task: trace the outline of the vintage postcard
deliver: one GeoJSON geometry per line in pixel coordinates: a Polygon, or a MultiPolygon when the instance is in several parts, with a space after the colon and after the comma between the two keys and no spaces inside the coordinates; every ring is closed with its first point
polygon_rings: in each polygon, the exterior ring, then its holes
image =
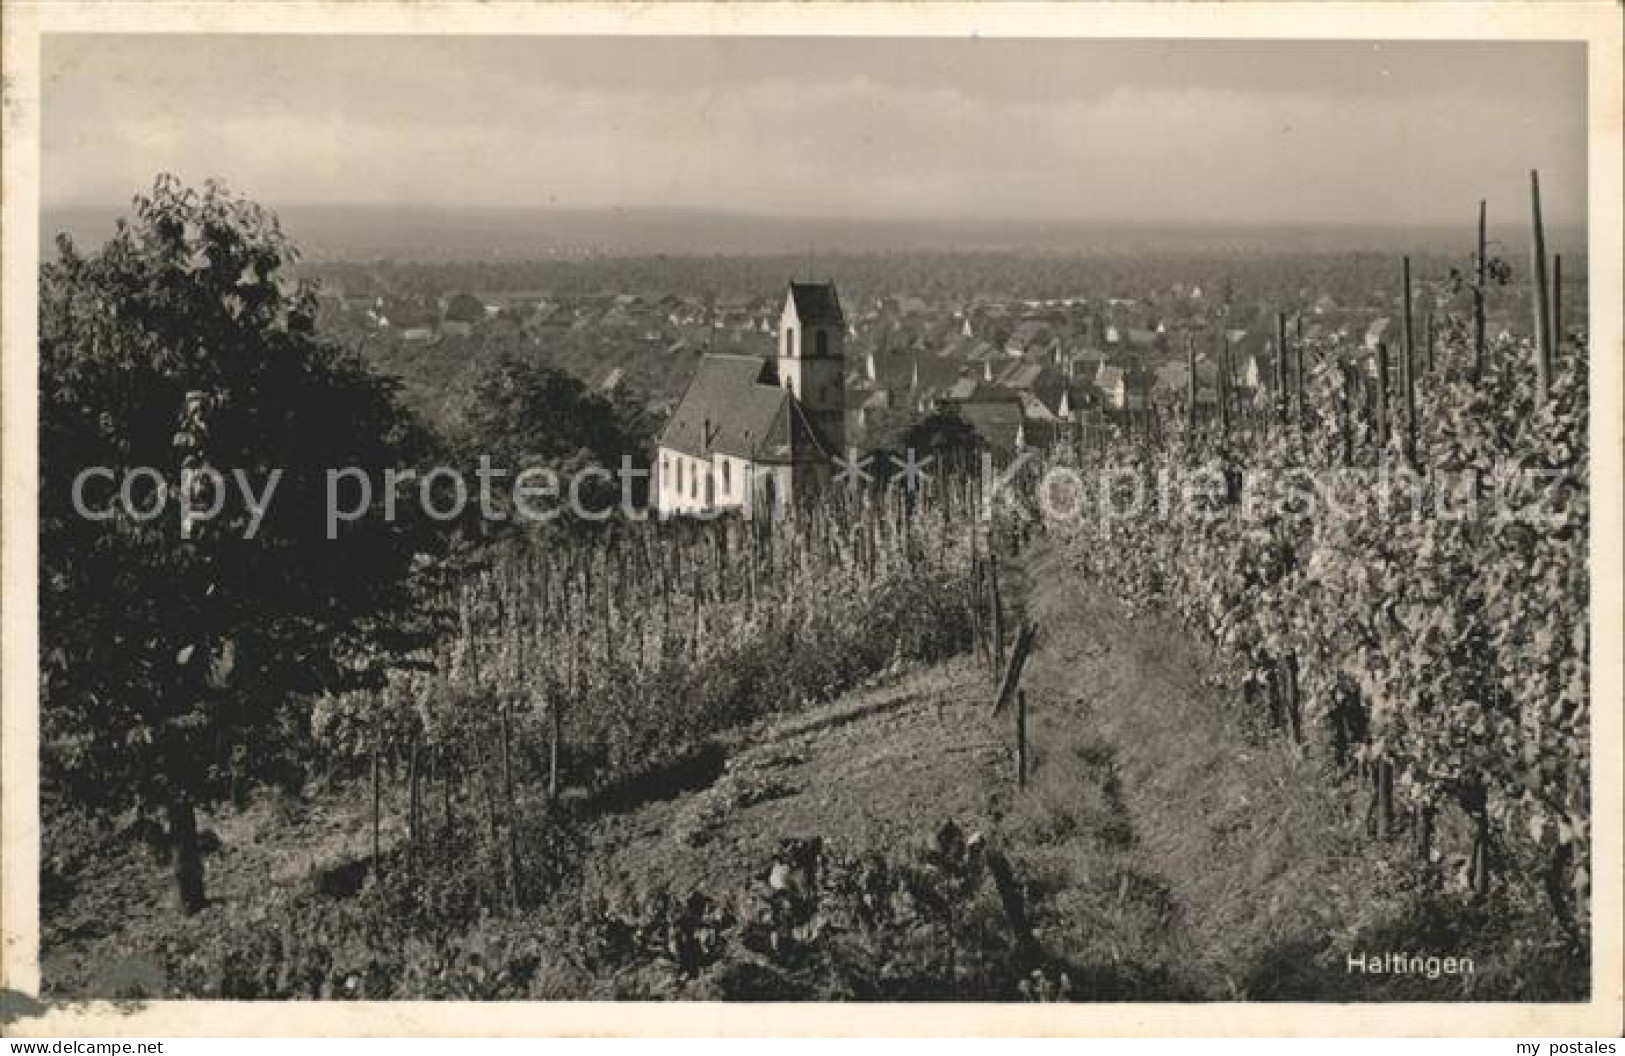
{"type": "Polygon", "coordinates": [[[4,4],[4,1031],[16,1035],[1175,1034],[1617,1035],[1621,1022],[1621,35],[1617,4],[54,4],[4,4]]]}

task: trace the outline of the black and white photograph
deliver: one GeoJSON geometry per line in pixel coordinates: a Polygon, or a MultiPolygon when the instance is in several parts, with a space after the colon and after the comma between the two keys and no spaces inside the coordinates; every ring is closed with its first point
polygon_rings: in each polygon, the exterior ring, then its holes
{"type": "MultiPolygon", "coordinates": [[[[1079,1033],[1057,1006],[1167,1005],[1193,1017],[1238,1006],[1264,1034],[1272,1006],[1336,1005],[1380,1033],[1385,1008],[1435,1007],[1458,1030],[1484,1005],[1572,1036],[1619,1024],[1619,865],[1619,113],[1597,119],[1599,61],[1618,62],[1617,5],[1555,4],[1575,30],[1445,32],[1388,21],[1293,37],[1174,32],[1002,31],[980,11],[886,23],[697,19],[683,31],[457,23],[459,4],[390,27],[335,10],[332,30],[224,20],[52,30],[36,9],[27,67],[7,69],[7,134],[33,137],[7,166],[5,467],[7,1030],[40,1033],[63,1010],[251,1002],[261,1024],[330,1003],[641,1003],[887,1006],[903,1017],[1020,1005],[1009,1031],[1079,1033]]],[[[761,1028],[822,1034],[841,1010],[761,1028]]]]}

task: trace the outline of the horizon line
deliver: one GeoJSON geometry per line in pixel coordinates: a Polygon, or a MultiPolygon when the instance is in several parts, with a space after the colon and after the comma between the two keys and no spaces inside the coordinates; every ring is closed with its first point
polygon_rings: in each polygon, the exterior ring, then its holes
{"type": "MultiPolygon", "coordinates": [[[[1457,220],[1404,221],[1400,220],[1280,220],[1240,217],[1230,219],[1066,216],[1062,215],[1035,215],[1031,216],[824,214],[770,212],[717,206],[649,204],[584,205],[538,204],[500,204],[403,201],[390,203],[374,202],[305,201],[270,204],[259,203],[274,212],[285,210],[379,210],[410,209],[449,212],[518,212],[575,214],[656,213],[687,214],[759,221],[798,223],[982,224],[995,225],[1060,224],[1109,227],[1118,226],[1206,228],[1238,228],[1305,227],[1333,229],[1386,228],[1392,229],[1449,228],[1457,226],[1457,220]]],[[[132,202],[118,201],[40,202],[39,213],[79,210],[127,210],[132,202]]],[[[1587,228],[1589,220],[1547,220],[1548,227],[1587,228]]],[[[1492,219],[1491,226],[1523,226],[1519,220],[1505,220],[1498,224],[1492,219]]]]}

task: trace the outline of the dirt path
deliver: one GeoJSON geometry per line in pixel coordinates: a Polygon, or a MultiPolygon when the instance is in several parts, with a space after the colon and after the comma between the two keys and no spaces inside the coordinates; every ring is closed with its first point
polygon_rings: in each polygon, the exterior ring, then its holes
{"type": "Polygon", "coordinates": [[[1041,625],[1039,643],[1024,681],[1031,706],[1034,770],[1030,789],[1011,810],[1004,832],[1045,892],[1046,942],[1099,979],[1096,995],[1212,1000],[1445,1000],[1482,997],[1506,978],[1374,978],[1349,975],[1346,958],[1352,952],[1433,948],[1468,954],[1463,942],[1494,943],[1494,936],[1471,938],[1471,923],[1418,898],[1401,855],[1368,840],[1359,822],[1356,794],[1270,732],[1249,728],[1237,697],[1204,681],[1212,666],[1205,649],[1171,620],[1129,616],[1120,605],[1090,589],[1053,546],[1040,546],[1022,569],[1029,613],[1041,625]]]}

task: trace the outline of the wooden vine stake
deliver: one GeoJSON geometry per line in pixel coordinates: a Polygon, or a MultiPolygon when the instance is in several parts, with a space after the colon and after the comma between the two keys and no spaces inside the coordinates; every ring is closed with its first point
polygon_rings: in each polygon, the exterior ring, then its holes
{"type": "Polygon", "coordinates": [[[420,825],[421,803],[420,781],[421,773],[421,737],[415,730],[411,739],[409,759],[408,838],[409,860],[415,868],[420,851],[420,825]]]}
{"type": "Polygon", "coordinates": [[[1353,464],[1353,436],[1352,405],[1355,380],[1355,367],[1345,362],[1337,362],[1337,367],[1340,373],[1342,383],[1338,401],[1338,418],[1341,446],[1341,464],[1346,467],[1353,464]]]}
{"type": "Polygon", "coordinates": [[[1296,332],[1293,347],[1293,365],[1296,415],[1300,431],[1305,433],[1309,428],[1309,419],[1306,398],[1306,386],[1302,332],[1302,316],[1298,315],[1295,326],[1296,332]]]}
{"type": "Polygon", "coordinates": [[[1298,672],[1298,661],[1294,654],[1289,653],[1282,658],[1279,667],[1281,688],[1285,714],[1292,742],[1296,748],[1302,749],[1304,742],[1298,672]]]}
{"type": "Polygon", "coordinates": [[[372,727],[371,746],[371,807],[372,811],[371,842],[371,867],[375,883],[380,877],[380,854],[381,848],[380,829],[381,825],[380,812],[380,738],[376,720],[372,727]]]}
{"type": "Polygon", "coordinates": [[[1278,422],[1284,421],[1286,416],[1287,386],[1287,336],[1286,317],[1284,312],[1277,312],[1275,317],[1276,329],[1276,348],[1274,377],[1275,385],[1275,404],[1276,418],[1278,422]]]}
{"type": "Polygon", "coordinates": [[[1028,763],[1027,740],[1027,704],[1024,690],[1017,688],[1016,695],[1015,728],[1016,754],[1016,771],[1018,788],[1025,789],[1027,783],[1028,763]]]}
{"type": "Polygon", "coordinates": [[[442,790],[443,824],[441,836],[442,842],[449,842],[453,833],[455,824],[453,803],[454,795],[454,769],[451,764],[450,751],[446,746],[439,750],[442,790]]]}
{"type": "Polygon", "coordinates": [[[1375,350],[1377,374],[1377,429],[1379,448],[1384,450],[1388,443],[1390,432],[1389,395],[1389,369],[1386,343],[1379,342],[1375,350]]]}
{"type": "Polygon", "coordinates": [[[1187,354],[1188,382],[1187,389],[1188,411],[1188,426],[1193,432],[1196,427],[1197,421],[1197,395],[1198,391],[1197,370],[1194,336],[1187,335],[1187,354]]]}
{"type": "Polygon", "coordinates": [[[1004,610],[998,570],[998,556],[990,552],[988,559],[990,586],[992,649],[995,672],[1003,668],[1005,660],[1004,610]]]}
{"type": "Polygon", "coordinates": [[[970,608],[973,649],[977,666],[983,666],[991,661],[985,646],[982,610],[982,568],[981,559],[975,555],[973,524],[972,529],[972,545],[970,591],[970,608]]]}
{"type": "Polygon", "coordinates": [[[1547,268],[1538,171],[1530,170],[1531,225],[1532,305],[1535,323],[1537,391],[1539,400],[1544,403],[1549,391],[1552,360],[1552,343],[1550,305],[1547,281],[1547,268]]]}
{"type": "Polygon", "coordinates": [[[518,842],[517,813],[512,766],[511,729],[508,705],[505,699],[499,706],[500,732],[500,758],[506,813],[507,853],[506,858],[506,878],[510,905],[518,907],[518,842]]]}
{"type": "Polygon", "coordinates": [[[1008,666],[1004,670],[999,692],[995,700],[993,711],[996,715],[1014,696],[1024,666],[1036,636],[1037,628],[1035,624],[1026,623],[1019,629],[1008,666]]]}
{"type": "Polygon", "coordinates": [[[1403,310],[1404,314],[1403,323],[1404,354],[1401,366],[1401,378],[1404,394],[1405,432],[1404,445],[1406,458],[1414,465],[1416,458],[1417,432],[1417,414],[1415,398],[1415,357],[1413,323],[1411,270],[1410,257],[1406,256],[1402,260],[1403,310]]]}
{"type": "Polygon", "coordinates": [[[1435,369],[1435,347],[1436,343],[1434,314],[1430,311],[1424,316],[1424,355],[1427,373],[1432,374],[1435,369]]]}
{"type": "Polygon", "coordinates": [[[1394,828],[1393,764],[1390,760],[1384,759],[1377,762],[1376,779],[1377,813],[1377,825],[1379,838],[1386,840],[1393,834],[1394,828]]]}
{"type": "Polygon", "coordinates": [[[1564,330],[1562,310],[1562,254],[1553,254],[1553,261],[1551,296],[1551,314],[1552,346],[1555,352],[1561,352],[1564,339],[1564,330]]]}
{"type": "Polygon", "coordinates": [[[1486,357],[1486,338],[1485,293],[1487,277],[1487,202],[1480,199],[1478,210],[1476,250],[1474,259],[1475,271],[1473,290],[1473,327],[1474,356],[1472,376],[1475,382],[1481,378],[1484,370],[1486,357]]]}

